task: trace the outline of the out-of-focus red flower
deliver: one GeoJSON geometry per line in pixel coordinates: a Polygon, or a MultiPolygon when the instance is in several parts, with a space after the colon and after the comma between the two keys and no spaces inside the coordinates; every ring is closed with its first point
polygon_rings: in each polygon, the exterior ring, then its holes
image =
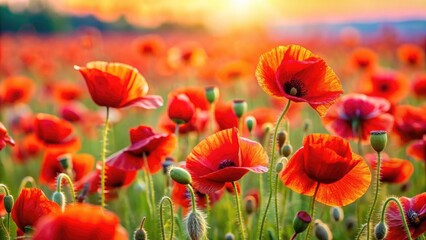
{"type": "Polygon", "coordinates": [[[400,46],[399,46],[397,50],[398,56],[400,61],[404,64],[411,67],[420,67],[424,65],[425,61],[425,55],[424,50],[423,50],[418,46],[411,44],[404,44],[400,46]]]}
{"type": "Polygon", "coordinates": [[[40,142],[35,135],[35,134],[32,133],[27,135],[17,143],[12,152],[12,159],[17,163],[24,163],[31,158],[35,157],[36,156],[42,151],[43,147],[43,146],[40,142]]]}
{"type": "Polygon", "coordinates": [[[312,134],[304,138],[303,146],[293,155],[280,175],[281,179],[286,186],[298,193],[310,196],[313,196],[316,189],[317,189],[315,200],[324,204],[331,206],[344,206],[353,202],[362,196],[367,191],[371,181],[371,175],[369,167],[362,157],[352,152],[349,143],[342,138],[324,134],[312,134]]]}
{"type": "Polygon", "coordinates": [[[181,124],[188,123],[193,117],[195,110],[194,104],[191,102],[187,95],[183,94],[179,94],[177,95],[171,96],[168,107],[168,115],[171,120],[180,125],[181,124]]]}
{"type": "Polygon", "coordinates": [[[172,68],[176,69],[184,67],[197,68],[201,67],[206,63],[207,57],[205,50],[201,47],[199,43],[191,41],[187,41],[189,42],[184,42],[176,46],[172,47],[168,50],[167,57],[167,62],[172,68]]]}
{"type": "Polygon", "coordinates": [[[164,41],[161,36],[152,34],[150,35],[146,35],[141,37],[134,40],[133,45],[135,49],[138,54],[144,57],[157,57],[162,55],[165,51],[165,45],[164,41]]]}
{"type": "MultiPolygon", "coordinates": [[[[43,161],[41,166],[41,170],[39,178],[39,182],[42,184],[46,184],[53,189],[56,187],[56,180],[57,176],[61,173],[67,173],[63,168],[59,161],[59,157],[65,153],[63,152],[58,152],[46,152],[44,156],[43,161]]],[[[73,176],[69,176],[75,181],[77,181],[81,179],[90,172],[93,168],[95,163],[95,159],[91,154],[76,154],[70,155],[71,159],[70,158],[73,176]]]]}
{"type": "Polygon", "coordinates": [[[70,123],[64,120],[52,115],[39,113],[35,116],[34,125],[34,131],[37,138],[43,145],[50,149],[59,149],[64,151],[68,150],[72,152],[78,150],[80,147],[80,143],[79,139],[75,136],[74,132],[73,127],[70,123]]]}
{"type": "MultiPolygon", "coordinates": [[[[4,204],[0,204],[0,218],[6,215],[7,215],[6,208],[5,210],[4,204]]],[[[0,194],[0,203],[3,203],[3,200],[5,196],[5,194],[1,193],[0,194]]]]}
{"type": "Polygon", "coordinates": [[[13,139],[9,136],[7,130],[4,125],[0,122],[0,150],[2,150],[7,144],[13,146],[15,145],[15,143],[13,139]]]}
{"type": "Polygon", "coordinates": [[[216,122],[218,126],[219,130],[224,130],[230,128],[237,127],[238,129],[238,118],[233,109],[233,103],[232,101],[224,102],[220,101],[216,103],[214,114],[216,122]]]}
{"type": "Polygon", "coordinates": [[[417,140],[415,141],[407,147],[406,151],[407,155],[408,155],[419,161],[423,161],[426,165],[426,133],[421,140],[417,140]]]}
{"type": "Polygon", "coordinates": [[[99,61],[87,63],[86,67],[75,67],[83,75],[89,90],[92,99],[97,105],[115,108],[120,108],[132,106],[136,106],[147,109],[154,109],[162,106],[163,102],[161,96],[153,95],[147,95],[148,91],[148,85],[143,76],[139,73],[137,69],[128,65],[120,63],[111,63],[99,61]]]}
{"type": "Polygon", "coordinates": [[[49,200],[41,190],[37,188],[24,188],[20,193],[13,206],[11,215],[13,220],[19,229],[24,232],[26,226],[34,227],[38,220],[44,216],[56,213],[61,211],[59,205],[54,202],[49,200]]]}
{"type": "Polygon", "coordinates": [[[37,223],[33,237],[34,240],[55,239],[67,240],[82,239],[88,239],[98,240],[102,239],[107,240],[128,240],[128,235],[126,231],[120,224],[119,218],[113,213],[101,208],[102,207],[86,204],[74,204],[68,206],[63,213],[54,214],[44,217],[37,223]]]}
{"type": "MultiPolygon", "coordinates": [[[[426,192],[417,195],[412,198],[402,197],[399,198],[403,208],[412,239],[415,239],[423,234],[426,230],[426,192]]],[[[399,209],[397,205],[393,202],[391,202],[386,210],[385,221],[387,225],[388,229],[388,233],[385,239],[388,240],[392,240],[396,239],[400,240],[404,240],[408,239],[406,233],[399,209]]]]}
{"type": "Polygon", "coordinates": [[[399,102],[407,96],[409,89],[409,84],[408,80],[405,75],[399,72],[393,71],[379,71],[366,75],[366,78],[362,80],[360,84],[361,88],[360,91],[365,94],[369,96],[381,97],[386,99],[394,104],[399,102]]]}
{"type": "Polygon", "coordinates": [[[391,114],[386,113],[390,108],[390,104],[386,99],[374,97],[369,97],[362,94],[348,94],[342,98],[332,106],[322,120],[327,130],[330,132],[346,139],[356,139],[360,138],[365,142],[369,139],[370,131],[377,130],[381,130],[390,131],[393,125],[394,118],[391,114]]]}
{"type": "Polygon", "coordinates": [[[70,122],[80,122],[85,116],[89,114],[88,110],[84,105],[77,101],[73,101],[66,103],[59,107],[59,115],[64,119],[70,122]]]}
{"type": "Polygon", "coordinates": [[[377,56],[376,52],[368,48],[367,48],[359,47],[361,48],[356,48],[351,54],[349,58],[350,66],[355,69],[360,70],[366,71],[370,71],[374,70],[377,66],[378,57],[377,56]]]}
{"type": "MultiPolygon", "coordinates": [[[[126,171],[110,166],[106,165],[106,175],[105,179],[106,199],[111,200],[118,196],[116,190],[126,187],[132,184],[135,179],[137,175],[137,171],[126,171]]],[[[87,187],[89,193],[92,194],[100,192],[101,166],[98,162],[96,169],[90,173],[85,176],[74,184],[75,189],[78,191],[83,189],[87,187]]]]}
{"type": "MultiPolygon", "coordinates": [[[[382,152],[381,155],[381,172],[380,181],[387,183],[402,183],[407,182],[410,178],[414,171],[414,165],[409,161],[404,159],[394,158],[390,158],[386,153],[382,152]]],[[[367,154],[366,153],[365,157],[369,162],[371,167],[375,171],[377,164],[377,153],[367,154]]]]}
{"type": "Polygon", "coordinates": [[[255,68],[249,62],[242,60],[238,60],[236,61],[232,61],[225,64],[219,68],[217,69],[216,76],[220,82],[222,82],[226,84],[231,84],[236,82],[234,81],[250,79],[255,68]]]}
{"type": "Polygon", "coordinates": [[[26,77],[20,76],[12,76],[5,79],[0,82],[0,106],[4,104],[28,103],[30,100],[35,90],[35,86],[34,81],[26,77]]]}
{"type": "Polygon", "coordinates": [[[394,114],[394,119],[395,119],[393,131],[398,138],[400,144],[405,144],[409,142],[409,141],[422,139],[426,132],[426,106],[420,107],[416,107],[408,105],[399,105],[395,107],[394,114]]]}
{"type": "Polygon", "coordinates": [[[195,146],[187,158],[186,162],[186,166],[193,179],[193,186],[200,191],[204,193],[212,193],[224,187],[227,182],[232,182],[237,181],[250,171],[257,173],[262,173],[268,171],[268,157],[265,151],[259,143],[240,137],[236,128],[232,128],[218,132],[208,137],[195,146]]]}
{"type": "Polygon", "coordinates": [[[331,68],[327,65],[323,59],[300,46],[296,45],[290,45],[286,46],[279,46],[266,53],[261,56],[256,72],[256,76],[259,84],[267,94],[277,97],[284,97],[295,102],[306,102],[322,116],[326,113],[327,110],[343,92],[340,81],[331,68]]]}
{"type": "MultiPolygon", "coordinates": [[[[274,124],[278,118],[280,113],[278,109],[272,108],[267,108],[261,107],[263,108],[257,108],[250,111],[245,114],[244,116],[253,116],[256,120],[256,125],[254,129],[251,131],[253,131],[253,135],[259,139],[263,139],[264,137],[265,132],[264,125],[270,123],[270,124],[274,124]]],[[[289,119],[294,119],[292,112],[292,110],[289,110],[285,117],[287,117],[291,118],[289,119]]],[[[294,106],[301,106],[298,104],[291,104],[290,109],[295,109],[298,108],[294,106]]],[[[244,128],[245,130],[247,129],[246,124],[244,128]]]]}
{"type": "Polygon", "coordinates": [[[131,145],[128,147],[114,154],[108,158],[106,164],[120,169],[129,171],[142,169],[149,170],[150,173],[155,173],[162,169],[162,163],[168,155],[172,153],[176,145],[177,140],[174,134],[162,134],[156,133],[148,126],[141,125],[135,128],[130,129],[130,133],[131,145]]]}
{"type": "Polygon", "coordinates": [[[59,103],[65,103],[67,102],[79,100],[83,95],[83,91],[81,87],[77,84],[73,82],[69,82],[62,81],[55,83],[53,86],[53,96],[55,101],[59,103]]]}
{"type": "Polygon", "coordinates": [[[415,96],[418,97],[426,98],[426,74],[420,74],[415,77],[412,83],[412,87],[411,88],[415,96]]]}

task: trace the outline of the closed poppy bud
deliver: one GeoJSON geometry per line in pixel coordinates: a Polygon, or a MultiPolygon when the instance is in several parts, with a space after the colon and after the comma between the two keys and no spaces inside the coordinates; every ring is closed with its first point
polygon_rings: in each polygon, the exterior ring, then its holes
{"type": "Polygon", "coordinates": [[[375,226],[374,233],[376,239],[379,240],[385,239],[386,235],[387,235],[388,229],[386,225],[383,221],[381,221],[375,226]]]}
{"type": "Polygon", "coordinates": [[[57,203],[61,208],[62,212],[65,210],[66,200],[66,199],[65,195],[61,192],[55,191],[52,197],[52,201],[57,203]]]}
{"type": "Polygon", "coordinates": [[[235,238],[234,234],[233,234],[229,232],[225,235],[225,240],[235,240],[235,238]]]}
{"type": "Polygon", "coordinates": [[[196,240],[203,239],[207,231],[207,222],[206,222],[204,214],[200,211],[191,211],[187,216],[185,219],[185,223],[187,232],[191,240],[196,240]]]}
{"type": "Polygon", "coordinates": [[[241,118],[243,114],[247,111],[247,102],[245,100],[239,99],[237,99],[233,101],[233,108],[234,112],[238,118],[241,118]]]}
{"type": "Polygon", "coordinates": [[[246,125],[249,132],[251,132],[256,124],[256,119],[252,116],[247,116],[245,119],[246,125]]]}
{"type": "Polygon", "coordinates": [[[11,213],[13,207],[14,201],[14,199],[12,195],[6,195],[3,200],[4,206],[5,209],[7,213],[11,213]]]}
{"type": "Polygon", "coordinates": [[[244,201],[245,203],[245,209],[247,214],[249,215],[256,211],[257,206],[256,201],[256,200],[253,196],[249,195],[250,196],[245,197],[244,201]]]}
{"type": "Polygon", "coordinates": [[[290,156],[293,151],[293,149],[291,145],[290,144],[286,144],[282,146],[281,151],[282,156],[286,157],[290,156]]]}
{"type": "Polygon", "coordinates": [[[332,219],[337,222],[339,222],[343,220],[344,218],[344,213],[342,208],[340,207],[332,207],[330,210],[330,214],[332,219]]]}
{"type": "Polygon", "coordinates": [[[370,143],[373,148],[376,152],[380,152],[383,151],[386,146],[387,142],[387,135],[386,131],[381,131],[381,130],[379,131],[371,131],[370,134],[370,143]]]}
{"type": "Polygon", "coordinates": [[[145,230],[146,229],[140,228],[142,229],[137,229],[134,233],[134,240],[144,240],[148,239],[147,234],[145,230]]]}
{"type": "Polygon", "coordinates": [[[281,149],[283,146],[287,138],[287,132],[285,131],[280,131],[279,133],[278,131],[277,139],[278,147],[281,149]]]}
{"type": "Polygon", "coordinates": [[[304,232],[307,228],[311,222],[312,220],[311,216],[306,212],[304,211],[299,211],[296,215],[293,221],[293,228],[295,232],[296,233],[298,234],[304,232]]]}
{"type": "Polygon", "coordinates": [[[276,173],[279,174],[284,167],[284,166],[283,162],[278,162],[276,165],[276,173]]]}
{"type": "Polygon", "coordinates": [[[173,96],[169,104],[168,109],[168,114],[169,118],[175,122],[177,124],[183,124],[189,122],[192,118],[194,114],[195,110],[195,108],[193,104],[190,100],[187,95],[183,94],[180,94],[173,96]]]}
{"type": "Polygon", "coordinates": [[[274,127],[274,126],[273,124],[268,122],[269,123],[266,123],[262,125],[262,129],[263,129],[265,133],[269,133],[274,127]]]}
{"type": "Polygon", "coordinates": [[[186,184],[191,184],[192,180],[190,173],[186,170],[182,168],[178,167],[175,167],[171,169],[169,173],[170,177],[175,181],[181,184],[183,184],[188,185],[186,184]]]}
{"type": "Polygon", "coordinates": [[[206,87],[205,90],[206,97],[208,101],[210,104],[218,100],[219,96],[219,89],[217,87],[213,86],[208,86],[210,87],[206,87]]]}
{"type": "Polygon", "coordinates": [[[324,224],[321,220],[315,220],[314,231],[316,237],[320,240],[331,240],[332,238],[332,234],[328,226],[329,225],[324,224]]]}
{"type": "Polygon", "coordinates": [[[72,169],[72,165],[71,154],[67,153],[68,154],[63,154],[57,157],[58,160],[60,164],[65,171],[69,169],[72,169]]]}

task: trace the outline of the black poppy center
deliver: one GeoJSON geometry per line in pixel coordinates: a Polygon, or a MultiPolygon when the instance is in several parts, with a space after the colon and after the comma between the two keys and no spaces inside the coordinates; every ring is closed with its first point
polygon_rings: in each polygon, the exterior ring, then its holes
{"type": "Polygon", "coordinates": [[[380,89],[382,92],[386,92],[389,91],[389,87],[390,88],[388,84],[382,84],[380,85],[380,89]]]}
{"type": "Polygon", "coordinates": [[[417,212],[416,212],[411,209],[409,209],[407,213],[408,220],[410,225],[414,227],[415,228],[419,227],[421,223],[421,221],[420,217],[417,212]]]}
{"type": "Polygon", "coordinates": [[[233,161],[229,160],[223,160],[219,165],[219,169],[228,168],[226,167],[236,166],[236,165],[233,161]]]}
{"type": "Polygon", "coordinates": [[[305,89],[303,84],[302,81],[301,81],[297,79],[293,79],[289,81],[284,83],[283,88],[284,92],[289,95],[297,97],[302,97],[306,95],[306,89],[305,89]]]}

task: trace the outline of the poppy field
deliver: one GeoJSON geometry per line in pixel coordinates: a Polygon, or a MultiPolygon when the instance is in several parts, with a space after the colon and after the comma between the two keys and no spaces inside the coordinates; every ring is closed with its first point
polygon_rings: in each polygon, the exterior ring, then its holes
{"type": "Polygon", "coordinates": [[[3,33],[0,37],[0,222],[0,239],[139,239],[368,239],[425,239],[426,223],[426,73],[425,63],[426,35],[408,40],[381,34],[367,37],[351,27],[332,37],[275,36],[272,32],[261,31],[217,35],[204,31],[181,31],[166,30],[143,33],[104,32],[93,27],[83,27],[70,34],[3,33]]]}

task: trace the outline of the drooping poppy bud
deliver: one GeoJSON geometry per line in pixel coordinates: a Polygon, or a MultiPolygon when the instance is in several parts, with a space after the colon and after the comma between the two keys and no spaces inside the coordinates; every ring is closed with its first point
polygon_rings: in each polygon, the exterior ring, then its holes
{"type": "Polygon", "coordinates": [[[311,216],[307,212],[303,211],[299,211],[296,215],[293,221],[293,228],[295,232],[296,233],[298,234],[304,232],[307,228],[311,222],[312,220],[311,216]]]}
{"type": "Polygon", "coordinates": [[[386,131],[378,130],[380,131],[371,131],[370,134],[370,143],[374,150],[379,153],[385,149],[387,142],[387,135],[386,131]]]}
{"type": "Polygon", "coordinates": [[[64,212],[66,203],[66,199],[65,195],[61,192],[55,191],[53,195],[52,196],[52,201],[57,203],[61,208],[62,212],[64,212]]]}
{"type": "Polygon", "coordinates": [[[207,228],[208,228],[206,220],[204,215],[203,212],[196,210],[198,211],[191,211],[184,220],[185,222],[187,232],[191,240],[196,240],[203,239],[203,238],[207,232],[207,228]]]}
{"type": "Polygon", "coordinates": [[[188,123],[192,118],[194,114],[195,110],[194,104],[191,102],[187,95],[183,94],[177,94],[179,95],[172,96],[168,108],[168,114],[169,118],[177,124],[181,124],[188,123]]]}
{"type": "Polygon", "coordinates": [[[235,99],[233,102],[233,108],[234,112],[238,118],[241,118],[243,114],[247,111],[247,102],[245,100],[241,99],[235,99]]]}
{"type": "Polygon", "coordinates": [[[14,203],[14,199],[12,195],[6,195],[3,200],[4,206],[7,213],[11,213],[14,203]]]}
{"type": "Polygon", "coordinates": [[[378,240],[380,240],[385,239],[388,231],[388,229],[386,225],[383,221],[380,221],[375,227],[374,232],[375,238],[378,240]]]}
{"type": "Polygon", "coordinates": [[[175,167],[171,169],[169,173],[170,177],[175,181],[181,184],[183,184],[188,185],[186,184],[191,184],[192,180],[190,173],[186,170],[182,168],[178,167],[175,167]]]}

